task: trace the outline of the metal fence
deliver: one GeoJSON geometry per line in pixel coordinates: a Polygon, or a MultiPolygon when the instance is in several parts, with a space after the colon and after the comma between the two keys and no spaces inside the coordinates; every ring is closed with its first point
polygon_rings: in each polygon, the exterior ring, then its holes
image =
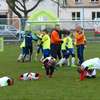
{"type": "Polygon", "coordinates": [[[99,31],[100,32],[100,21],[87,21],[89,20],[81,21],[72,21],[66,20],[63,20],[59,21],[50,21],[46,22],[44,21],[40,22],[30,21],[25,22],[31,25],[31,29],[34,31],[38,31],[37,30],[39,31],[45,28],[49,29],[47,30],[52,30],[53,27],[54,29],[55,24],[59,24],[61,29],[66,29],[72,31],[70,32],[74,32],[76,26],[79,25],[84,29],[87,39],[89,42],[100,42],[100,34],[97,36],[95,35],[95,31],[99,31]]]}
{"type": "MultiPolygon", "coordinates": [[[[27,24],[25,25],[30,24],[32,32],[33,31],[40,31],[45,28],[49,28],[47,29],[52,30],[53,27],[54,29],[55,24],[59,24],[62,30],[63,29],[67,29],[73,31],[75,29],[76,25],[81,25],[87,34],[86,34],[89,41],[93,41],[91,40],[96,41],[96,40],[100,41],[100,38],[99,37],[95,38],[94,35],[94,29],[97,29],[97,26],[99,31],[100,29],[100,21],[92,21],[94,20],[88,21],[89,20],[81,21],[64,20],[56,21],[34,21],[26,20],[28,21],[24,20],[27,21],[23,23],[25,23],[27,24]]],[[[0,18],[0,21],[3,23],[0,23],[0,26],[5,25],[11,26],[15,27],[16,31],[17,32],[21,32],[21,19],[17,18],[8,18],[4,19],[0,18]]],[[[13,34],[12,36],[8,31],[6,36],[3,36],[6,38],[3,40],[8,41],[13,41],[11,42],[15,41],[19,41],[19,36],[18,38],[16,34],[18,33],[14,34],[16,35],[13,34]]],[[[1,29],[0,31],[1,33],[1,29]]]]}

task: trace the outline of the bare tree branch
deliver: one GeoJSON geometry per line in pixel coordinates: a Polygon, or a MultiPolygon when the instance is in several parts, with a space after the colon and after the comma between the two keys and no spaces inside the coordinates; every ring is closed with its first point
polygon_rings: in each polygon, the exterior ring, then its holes
{"type": "Polygon", "coordinates": [[[16,10],[14,6],[12,6],[10,2],[8,1],[10,0],[6,0],[7,3],[11,10],[17,15],[18,15],[19,18],[22,18],[22,15],[16,10]]]}
{"type": "Polygon", "coordinates": [[[26,0],[21,0],[23,1],[24,11],[27,11],[26,4],[25,6],[26,0]]]}
{"type": "Polygon", "coordinates": [[[15,1],[21,5],[19,6],[22,6],[24,8],[23,4],[21,2],[17,0],[15,1]]]}
{"type": "Polygon", "coordinates": [[[16,5],[14,6],[20,11],[24,12],[25,11],[18,6],[16,5]]]}
{"type": "MultiPolygon", "coordinates": [[[[36,4],[35,5],[33,4],[33,7],[28,10],[27,9],[26,4],[28,4],[26,3],[30,1],[26,0],[6,0],[7,3],[10,9],[20,18],[21,18],[21,23],[22,29],[24,29],[25,23],[28,17],[28,13],[35,9],[39,4],[41,1],[44,1],[42,0],[38,0],[36,4]]],[[[34,3],[36,2],[36,0],[33,0],[32,3],[34,3]],[[35,2],[34,2],[34,1],[35,1],[35,2]]]]}
{"type": "Polygon", "coordinates": [[[39,3],[43,1],[44,0],[38,0],[37,3],[30,9],[26,11],[29,12],[35,9],[39,4],[39,3]]]}

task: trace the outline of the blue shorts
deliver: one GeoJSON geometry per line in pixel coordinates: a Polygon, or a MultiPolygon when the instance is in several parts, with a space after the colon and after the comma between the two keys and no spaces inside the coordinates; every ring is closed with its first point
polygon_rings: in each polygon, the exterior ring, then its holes
{"type": "Polygon", "coordinates": [[[50,56],[50,50],[48,49],[43,49],[43,53],[44,57],[45,58],[50,56]]]}
{"type": "Polygon", "coordinates": [[[71,54],[72,57],[76,57],[75,56],[74,48],[71,48],[67,49],[65,56],[65,58],[68,58],[71,54]]]}

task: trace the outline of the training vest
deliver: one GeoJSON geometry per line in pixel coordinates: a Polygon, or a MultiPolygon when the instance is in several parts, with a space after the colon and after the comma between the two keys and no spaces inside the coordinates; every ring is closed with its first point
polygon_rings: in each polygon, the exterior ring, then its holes
{"type": "Polygon", "coordinates": [[[75,37],[75,41],[76,45],[80,45],[85,44],[86,38],[84,34],[83,33],[79,34],[80,33],[76,32],[75,37]]]}

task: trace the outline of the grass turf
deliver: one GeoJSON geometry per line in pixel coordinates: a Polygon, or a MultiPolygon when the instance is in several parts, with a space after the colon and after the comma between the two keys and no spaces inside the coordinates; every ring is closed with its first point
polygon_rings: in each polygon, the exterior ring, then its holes
{"type": "MultiPolygon", "coordinates": [[[[4,52],[0,52],[0,77],[4,76],[6,75],[14,78],[15,82],[13,86],[6,87],[0,88],[0,100],[100,100],[100,92],[99,94],[100,88],[100,73],[98,70],[97,74],[97,78],[95,79],[89,79],[82,81],[79,80],[79,76],[77,72],[76,73],[76,68],[64,67],[58,69],[55,73],[53,78],[49,79],[45,76],[44,68],[43,70],[42,68],[42,64],[38,62],[33,60],[31,63],[18,63],[16,60],[19,53],[19,47],[16,45],[6,45],[5,48],[4,52]],[[21,73],[27,72],[30,71],[36,72],[36,71],[40,72],[41,76],[41,79],[37,81],[20,81],[19,82],[18,77],[21,73]]],[[[100,57],[100,43],[89,43],[85,51],[85,59],[87,59],[95,57],[100,57]]]]}

